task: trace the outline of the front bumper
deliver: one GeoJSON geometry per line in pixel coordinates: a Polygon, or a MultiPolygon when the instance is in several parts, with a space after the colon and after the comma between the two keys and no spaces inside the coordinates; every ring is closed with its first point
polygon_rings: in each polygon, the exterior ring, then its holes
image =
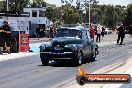
{"type": "Polygon", "coordinates": [[[59,59],[57,60],[66,59],[76,59],[78,54],[77,52],[40,52],[40,58],[43,58],[52,60],[56,60],[59,59]]]}

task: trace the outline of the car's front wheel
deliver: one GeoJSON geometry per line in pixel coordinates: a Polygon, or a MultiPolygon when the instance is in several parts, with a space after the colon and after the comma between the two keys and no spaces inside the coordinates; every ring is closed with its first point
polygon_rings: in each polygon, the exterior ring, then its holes
{"type": "Polygon", "coordinates": [[[86,82],[86,78],[82,76],[78,76],[76,79],[78,84],[80,85],[84,85],[86,82]]]}
{"type": "Polygon", "coordinates": [[[94,53],[91,54],[90,62],[91,60],[92,62],[95,61],[96,55],[95,51],[94,53]]]}
{"type": "Polygon", "coordinates": [[[48,59],[42,58],[41,59],[42,65],[46,66],[47,64],[48,66],[49,60],[48,59]]]}

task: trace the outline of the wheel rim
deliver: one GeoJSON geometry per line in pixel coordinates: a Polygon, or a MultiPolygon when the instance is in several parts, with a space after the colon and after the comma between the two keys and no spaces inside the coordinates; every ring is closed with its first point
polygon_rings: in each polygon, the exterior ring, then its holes
{"type": "Polygon", "coordinates": [[[79,59],[78,62],[80,66],[82,63],[82,56],[79,56],[79,59]]]}
{"type": "Polygon", "coordinates": [[[98,55],[99,54],[98,50],[95,50],[95,54],[98,55]]]}
{"type": "Polygon", "coordinates": [[[93,55],[94,59],[96,56],[96,51],[93,55]]]}

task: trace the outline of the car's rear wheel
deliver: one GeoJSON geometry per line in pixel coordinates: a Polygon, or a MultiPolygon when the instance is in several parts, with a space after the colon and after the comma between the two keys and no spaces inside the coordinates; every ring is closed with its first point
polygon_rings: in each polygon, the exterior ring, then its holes
{"type": "Polygon", "coordinates": [[[82,59],[83,57],[82,58],[82,53],[79,53],[76,61],[76,65],[81,65],[83,61],[82,59]]]}
{"type": "Polygon", "coordinates": [[[43,59],[45,58],[41,59],[42,65],[46,66],[47,64],[48,66],[49,60],[47,59],[43,59]]]}
{"type": "Polygon", "coordinates": [[[90,62],[91,60],[92,62],[95,61],[96,55],[95,51],[94,53],[91,54],[90,62]]]}
{"type": "Polygon", "coordinates": [[[95,54],[98,55],[99,53],[98,49],[95,49],[95,54]]]}
{"type": "Polygon", "coordinates": [[[97,56],[99,54],[98,47],[100,46],[96,45],[95,52],[97,56]]]}
{"type": "Polygon", "coordinates": [[[78,64],[81,65],[82,63],[82,56],[79,56],[78,59],[78,64]]]}

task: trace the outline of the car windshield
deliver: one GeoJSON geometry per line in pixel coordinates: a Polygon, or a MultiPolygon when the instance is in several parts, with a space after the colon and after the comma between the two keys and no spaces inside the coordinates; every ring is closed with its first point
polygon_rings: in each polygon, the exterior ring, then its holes
{"type": "Polygon", "coordinates": [[[83,24],[67,24],[63,26],[66,27],[74,27],[83,28],[87,28],[87,26],[83,24]]]}
{"type": "Polygon", "coordinates": [[[81,31],[80,30],[72,29],[58,29],[55,37],[60,37],[73,38],[81,38],[81,31]]]}

